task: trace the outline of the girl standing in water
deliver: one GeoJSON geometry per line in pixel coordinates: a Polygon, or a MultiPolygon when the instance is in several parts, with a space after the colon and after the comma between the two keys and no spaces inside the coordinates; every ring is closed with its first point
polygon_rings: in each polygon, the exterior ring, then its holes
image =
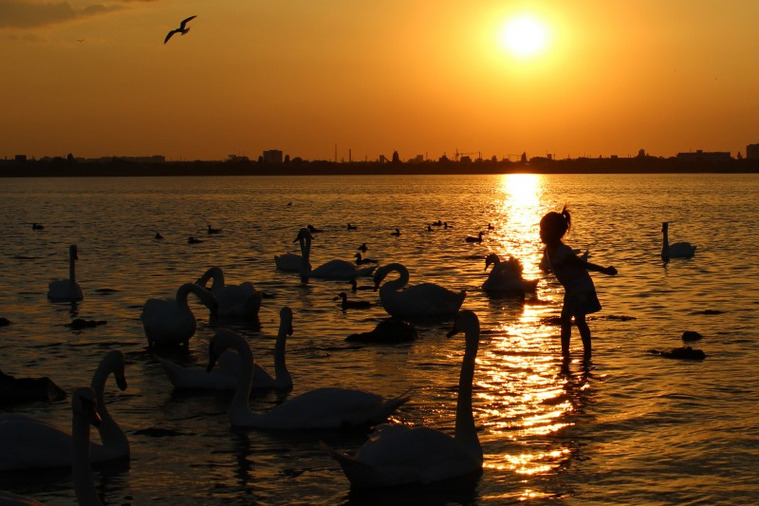
{"type": "Polygon", "coordinates": [[[585,319],[586,315],[600,310],[601,308],[589,270],[596,271],[609,275],[616,275],[617,271],[613,266],[603,267],[586,261],[577,256],[569,247],[562,242],[563,237],[571,227],[571,217],[565,205],[561,213],[549,212],[540,220],[540,237],[545,246],[544,256],[553,272],[565,290],[565,294],[561,317],[561,345],[563,358],[568,361],[572,318],[573,317],[580,333],[584,350],[584,359],[587,363],[591,358],[591,333],[585,319]]]}

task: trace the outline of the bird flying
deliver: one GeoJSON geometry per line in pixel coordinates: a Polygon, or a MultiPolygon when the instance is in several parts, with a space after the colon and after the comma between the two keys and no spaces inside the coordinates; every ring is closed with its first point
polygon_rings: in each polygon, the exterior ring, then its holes
{"type": "Polygon", "coordinates": [[[181,21],[179,28],[169,31],[164,40],[165,45],[169,40],[175,33],[179,33],[183,35],[188,32],[190,28],[185,26],[187,23],[196,17],[196,14],[181,21]]]}

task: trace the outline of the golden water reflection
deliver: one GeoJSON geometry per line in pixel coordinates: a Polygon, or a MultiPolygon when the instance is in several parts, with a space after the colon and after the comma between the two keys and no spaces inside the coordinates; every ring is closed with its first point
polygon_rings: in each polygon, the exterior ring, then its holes
{"type": "MultiPolygon", "coordinates": [[[[499,441],[508,440],[507,450],[501,454],[486,456],[485,467],[495,472],[514,473],[526,477],[544,475],[565,464],[572,456],[571,444],[561,434],[574,424],[572,417],[582,410],[583,397],[588,395],[587,384],[562,368],[559,353],[559,328],[546,322],[548,317],[557,313],[561,289],[551,277],[547,277],[538,269],[543,247],[539,239],[538,226],[540,219],[550,206],[543,198],[545,180],[542,176],[530,174],[501,175],[499,195],[494,203],[499,218],[489,236],[493,249],[504,259],[512,255],[523,263],[525,279],[540,278],[537,295],[527,299],[520,312],[504,311],[500,320],[496,319],[487,343],[478,356],[476,377],[480,424],[487,426],[484,437],[499,441]]],[[[522,501],[541,493],[526,487],[521,496],[522,501]]]]}

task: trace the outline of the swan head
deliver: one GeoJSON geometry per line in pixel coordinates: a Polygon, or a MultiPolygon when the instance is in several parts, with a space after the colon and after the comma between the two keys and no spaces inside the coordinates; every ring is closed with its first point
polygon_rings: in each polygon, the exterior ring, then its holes
{"type": "Polygon", "coordinates": [[[461,332],[468,333],[475,331],[479,332],[479,320],[476,314],[470,310],[462,310],[457,313],[452,329],[445,335],[449,338],[461,332]]]}
{"type": "Polygon", "coordinates": [[[220,355],[228,348],[236,347],[238,343],[244,342],[244,339],[238,334],[230,330],[221,330],[214,335],[209,345],[209,363],[206,370],[210,372],[213,368],[218,360],[220,355]]]}
{"type": "Polygon", "coordinates": [[[288,326],[287,331],[287,335],[292,336],[293,334],[292,319],[293,317],[291,308],[284,306],[280,311],[280,320],[287,323],[288,326]]]}
{"type": "Polygon", "coordinates": [[[76,245],[70,245],[69,248],[70,257],[74,259],[74,260],[78,260],[78,249],[76,245]]]}
{"type": "Polygon", "coordinates": [[[333,301],[337,301],[341,299],[343,300],[347,300],[347,294],[344,292],[340,292],[337,296],[333,298],[333,301]]]}
{"type": "Polygon", "coordinates": [[[91,425],[98,427],[102,424],[102,420],[97,410],[97,404],[96,395],[93,389],[88,387],[77,388],[73,395],[71,403],[73,412],[75,416],[79,416],[88,420],[91,425]]]}
{"type": "Polygon", "coordinates": [[[488,254],[485,260],[485,270],[487,270],[490,265],[496,265],[500,263],[500,258],[494,253],[488,254]]]}
{"type": "Polygon", "coordinates": [[[662,222],[662,231],[663,233],[668,231],[668,222],[662,222]]]}

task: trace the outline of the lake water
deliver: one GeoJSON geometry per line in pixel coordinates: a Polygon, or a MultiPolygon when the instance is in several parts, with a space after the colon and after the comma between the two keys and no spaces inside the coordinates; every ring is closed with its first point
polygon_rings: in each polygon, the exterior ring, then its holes
{"type": "MultiPolygon", "coordinates": [[[[48,376],[69,393],[89,383],[92,372],[106,352],[117,349],[126,353],[128,389],[121,393],[109,379],[106,396],[110,411],[131,439],[131,462],[96,469],[93,480],[109,504],[558,504],[753,504],[759,494],[759,386],[757,337],[759,301],[759,198],[759,175],[646,175],[518,175],[488,176],[1,179],[0,315],[14,323],[0,329],[0,370],[18,377],[48,376]],[[451,320],[416,323],[418,341],[390,346],[353,345],[343,340],[351,333],[370,330],[387,316],[374,291],[361,291],[350,297],[375,303],[371,309],[342,312],[332,298],[350,285],[314,279],[304,286],[297,275],[275,271],[273,256],[292,248],[297,231],[309,223],[323,230],[313,240],[311,260],[314,267],[334,258],[351,260],[362,241],[370,247],[366,255],[383,263],[400,262],[409,268],[412,283],[433,282],[469,293],[462,307],[476,311],[483,329],[476,367],[473,410],[485,456],[483,474],[476,482],[370,494],[353,493],[339,466],[320,447],[319,440],[352,454],[364,440],[367,432],[282,433],[231,429],[227,411],[231,394],[176,393],[147,346],[139,315],[147,298],[172,296],[180,284],[194,281],[211,265],[223,267],[228,283],[250,282],[271,296],[263,301],[258,329],[239,324],[231,327],[248,338],[257,361],[271,370],[279,310],[286,305],[294,311],[294,332],[287,345],[288,365],[295,381],[290,397],[319,386],[342,385],[394,396],[412,387],[413,399],[399,410],[391,421],[452,431],[463,337],[445,338],[451,320]],[[542,250],[537,225],[542,214],[568,203],[575,224],[564,242],[590,252],[590,261],[619,268],[616,278],[592,273],[604,309],[589,320],[595,354],[589,370],[582,368],[580,338],[574,328],[570,369],[562,371],[557,328],[549,318],[560,312],[563,291],[553,278],[537,269],[542,250]],[[539,278],[537,296],[526,301],[490,297],[481,290],[487,252],[520,258],[527,278],[539,278]],[[77,278],[85,299],[75,306],[46,300],[48,281],[68,276],[68,244],[78,244],[77,278]],[[690,329],[705,336],[694,345],[708,355],[704,361],[675,361],[648,353],[682,346],[681,334],[690,329]],[[699,248],[693,259],[660,260],[662,221],[669,221],[670,242],[687,240],[699,248]],[[66,326],[74,317],[108,321],[105,325],[76,331],[66,326]],[[494,225],[480,245],[463,239],[488,227],[494,225]],[[439,219],[454,227],[427,232],[426,225],[439,219]],[[224,230],[220,235],[205,234],[209,224],[224,230]],[[204,243],[187,245],[188,235],[202,238],[204,243]],[[43,223],[45,230],[32,230],[32,222],[43,223]]],[[[40,474],[0,474],[0,487],[52,504],[75,503],[68,471],[40,474]]],[[[199,325],[187,355],[168,354],[178,361],[206,366],[208,341],[219,328],[209,324],[207,312],[190,296],[199,325]]],[[[20,406],[16,410],[70,428],[69,400],[20,406]]],[[[264,413],[283,399],[267,392],[252,398],[251,409],[264,413]]]]}

